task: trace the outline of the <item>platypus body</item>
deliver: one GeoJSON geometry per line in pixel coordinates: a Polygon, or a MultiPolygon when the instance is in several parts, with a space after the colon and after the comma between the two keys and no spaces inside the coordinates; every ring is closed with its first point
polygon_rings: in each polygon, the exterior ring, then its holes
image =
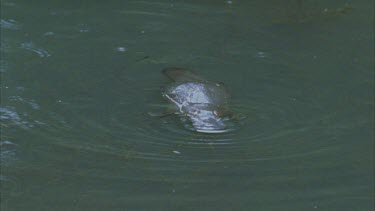
{"type": "Polygon", "coordinates": [[[222,133],[230,130],[227,122],[231,117],[231,113],[228,109],[228,101],[230,97],[227,91],[222,83],[209,81],[203,79],[189,70],[182,68],[172,67],[163,69],[162,73],[172,80],[172,83],[163,90],[163,96],[170,102],[176,106],[176,112],[181,116],[183,121],[187,120],[191,122],[192,129],[198,132],[207,133],[222,133]]]}

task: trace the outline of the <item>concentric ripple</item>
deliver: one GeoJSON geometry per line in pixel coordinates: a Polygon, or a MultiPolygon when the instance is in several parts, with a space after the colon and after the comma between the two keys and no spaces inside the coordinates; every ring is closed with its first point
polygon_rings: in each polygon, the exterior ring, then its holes
{"type": "MultiPolygon", "coordinates": [[[[297,89],[304,85],[291,67],[286,67],[284,63],[278,63],[271,50],[260,51],[255,45],[243,48],[243,38],[249,34],[226,33],[235,28],[232,24],[220,25],[224,17],[236,20],[227,4],[211,6],[214,14],[208,15],[197,5],[176,5],[172,3],[157,3],[134,1],[129,9],[114,10],[111,14],[116,21],[110,24],[100,19],[100,13],[94,22],[67,23],[62,29],[57,26],[43,29],[37,42],[29,38],[12,42],[9,48],[19,48],[37,55],[28,66],[27,70],[49,76],[47,88],[40,87],[38,83],[28,83],[27,90],[39,89],[41,93],[9,95],[8,102],[19,105],[1,107],[2,119],[24,129],[33,127],[33,135],[46,138],[39,140],[40,153],[44,152],[42,147],[50,147],[60,152],[69,151],[86,152],[90,158],[100,155],[119,160],[162,161],[178,164],[183,163],[232,163],[290,159],[317,153],[334,145],[335,139],[328,143],[314,142],[322,136],[334,136],[320,124],[325,115],[324,110],[315,99],[313,93],[304,93],[297,89]],[[192,124],[177,115],[166,115],[162,117],[151,116],[147,114],[156,110],[161,113],[167,109],[167,103],[163,100],[159,87],[168,83],[160,73],[161,68],[178,64],[196,68],[200,75],[210,80],[218,80],[224,82],[233,93],[230,110],[235,114],[232,126],[224,131],[208,130],[211,134],[198,133],[188,129],[192,124]],[[43,44],[52,40],[57,47],[52,55],[43,44]],[[72,45],[74,39],[81,39],[81,46],[72,45]],[[62,63],[59,65],[48,65],[55,59],[62,63]],[[129,28],[110,33],[113,28],[121,29],[125,26],[129,28]],[[25,107],[32,110],[32,116],[27,112],[22,112],[25,107]],[[185,44],[191,39],[196,41],[189,47],[185,44]],[[153,7],[152,11],[145,9],[150,3],[153,7]],[[217,25],[212,33],[209,29],[212,25],[217,25]],[[213,43],[213,34],[218,36],[213,43]],[[261,71],[259,65],[268,70],[261,71]],[[186,15],[190,15],[191,19],[186,19],[186,15]]],[[[21,23],[10,20],[1,20],[1,27],[13,31],[22,31],[21,23]]],[[[61,11],[48,14],[50,18],[69,17],[78,11],[61,11]]],[[[40,77],[32,76],[25,77],[24,81],[42,81],[40,77]]],[[[47,158],[59,160],[52,152],[47,158]]],[[[246,32],[250,34],[258,33],[255,29],[246,32]]],[[[19,75],[23,75],[24,69],[20,69],[19,75]]],[[[20,52],[8,51],[15,54],[20,52]]],[[[17,84],[13,87],[25,85],[17,84]]]]}

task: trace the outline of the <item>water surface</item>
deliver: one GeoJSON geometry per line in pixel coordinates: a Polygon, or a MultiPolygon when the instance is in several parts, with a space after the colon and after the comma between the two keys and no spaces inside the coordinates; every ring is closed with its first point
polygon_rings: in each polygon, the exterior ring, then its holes
{"type": "Polygon", "coordinates": [[[373,155],[374,121],[374,53],[373,8],[370,1],[355,2],[329,1],[198,1],[194,0],[116,1],[97,3],[90,1],[55,3],[47,1],[1,0],[1,141],[1,210],[135,210],[372,210],[374,201],[373,155]],[[207,79],[224,83],[231,92],[231,109],[247,118],[240,121],[235,131],[223,134],[200,134],[186,129],[177,117],[156,118],[147,113],[165,109],[165,102],[159,90],[169,82],[159,72],[166,66],[179,66],[192,69],[207,79]]]}

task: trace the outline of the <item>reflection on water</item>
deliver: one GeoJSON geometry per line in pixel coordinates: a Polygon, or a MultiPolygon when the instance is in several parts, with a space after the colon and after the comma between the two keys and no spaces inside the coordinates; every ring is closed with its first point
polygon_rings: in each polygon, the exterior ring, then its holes
{"type": "Polygon", "coordinates": [[[0,107],[0,114],[1,114],[0,118],[2,121],[2,126],[12,125],[16,125],[24,129],[30,128],[35,126],[35,124],[44,124],[36,120],[28,120],[28,114],[26,113],[19,114],[14,107],[10,107],[8,106],[6,107],[0,107]]]}
{"type": "Polygon", "coordinates": [[[18,23],[16,23],[18,22],[12,19],[8,20],[1,19],[0,22],[0,27],[3,29],[7,29],[16,30],[20,29],[20,27],[18,23]]]}
{"type": "Polygon", "coordinates": [[[40,57],[47,57],[51,56],[50,53],[49,53],[45,50],[36,46],[35,45],[35,44],[31,42],[21,43],[21,48],[28,50],[35,53],[40,57]]]}
{"type": "MultiPolygon", "coordinates": [[[[353,3],[351,12],[329,21],[303,21],[298,24],[288,21],[275,22],[274,17],[279,15],[278,20],[286,20],[279,10],[289,8],[287,3],[273,3],[229,1],[215,2],[182,1],[159,1],[107,2],[103,5],[35,2],[33,5],[22,1],[1,3],[5,8],[0,24],[2,34],[1,47],[2,101],[0,106],[1,134],[1,210],[26,210],[32,207],[39,210],[125,210],[314,210],[369,210],[373,199],[372,159],[373,119],[373,84],[373,71],[367,68],[373,63],[373,55],[368,55],[373,45],[365,4],[353,3]],[[200,70],[199,74],[215,81],[224,81],[232,95],[231,110],[243,117],[231,132],[219,134],[202,134],[186,129],[178,116],[154,117],[147,114],[159,109],[167,109],[159,85],[168,83],[159,70],[170,65],[200,70]]],[[[320,2],[321,8],[341,8],[342,4],[330,5],[320,2]]],[[[308,2],[303,4],[303,10],[313,9],[308,2]]]]}

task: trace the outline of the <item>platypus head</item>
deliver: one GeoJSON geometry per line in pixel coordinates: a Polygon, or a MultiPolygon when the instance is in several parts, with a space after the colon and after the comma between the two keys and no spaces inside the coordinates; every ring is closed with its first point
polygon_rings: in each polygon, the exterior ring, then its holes
{"type": "Polygon", "coordinates": [[[224,108],[210,104],[195,104],[184,107],[184,116],[191,122],[192,128],[195,131],[203,133],[222,133],[227,132],[232,130],[230,121],[231,117],[231,112],[224,108]]]}

